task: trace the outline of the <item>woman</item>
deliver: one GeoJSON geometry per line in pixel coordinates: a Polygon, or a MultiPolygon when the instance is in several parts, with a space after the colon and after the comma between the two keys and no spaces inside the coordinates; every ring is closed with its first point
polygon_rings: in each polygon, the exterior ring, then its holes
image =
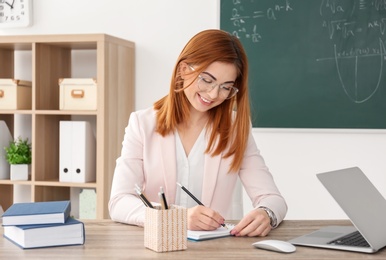
{"type": "Polygon", "coordinates": [[[250,112],[247,84],[248,74],[248,66],[246,54],[239,40],[228,33],[220,30],[205,30],[194,36],[183,49],[177,61],[172,77],[169,94],[155,103],[153,107],[132,113],[125,133],[121,155],[117,160],[109,205],[110,217],[116,221],[143,226],[145,207],[135,192],[135,185],[139,186],[151,201],[158,201],[158,191],[163,187],[169,204],[181,205],[188,208],[188,230],[214,230],[224,223],[225,218],[230,217],[233,192],[239,177],[252,202],[254,209],[243,217],[230,233],[236,236],[265,236],[283,220],[287,210],[287,206],[257,148],[251,133],[250,112]],[[177,181],[189,189],[205,206],[200,206],[176,185],[177,181]]]}

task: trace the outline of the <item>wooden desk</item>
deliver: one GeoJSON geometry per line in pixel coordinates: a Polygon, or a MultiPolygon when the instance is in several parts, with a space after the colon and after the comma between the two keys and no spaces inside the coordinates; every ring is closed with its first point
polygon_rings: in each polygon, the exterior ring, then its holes
{"type": "MultiPolygon", "coordinates": [[[[288,220],[283,222],[278,229],[272,231],[267,238],[229,237],[197,242],[188,241],[188,249],[184,251],[179,251],[163,253],[157,253],[144,247],[143,232],[143,228],[117,223],[110,220],[85,220],[86,238],[86,243],[80,246],[58,247],[23,250],[4,238],[0,238],[0,259],[19,259],[23,258],[34,259],[83,259],[87,258],[104,259],[276,259],[348,259],[352,260],[357,259],[386,259],[386,248],[374,254],[353,253],[344,251],[320,249],[314,248],[297,246],[296,253],[286,254],[256,249],[250,244],[262,239],[271,239],[288,240],[292,238],[312,231],[327,225],[349,225],[349,221],[294,221],[288,220]]],[[[0,235],[2,236],[4,228],[0,228],[0,235]]]]}

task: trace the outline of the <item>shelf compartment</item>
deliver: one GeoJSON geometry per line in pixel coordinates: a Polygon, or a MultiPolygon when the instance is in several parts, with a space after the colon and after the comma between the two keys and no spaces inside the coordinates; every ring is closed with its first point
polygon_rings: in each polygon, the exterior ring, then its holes
{"type": "Polygon", "coordinates": [[[48,186],[43,186],[35,185],[34,194],[34,201],[37,202],[47,201],[66,200],[70,200],[70,188],[68,187],[48,186]]]}
{"type": "Polygon", "coordinates": [[[62,120],[71,120],[71,115],[35,115],[35,122],[33,122],[33,126],[36,130],[34,133],[34,140],[32,154],[32,161],[34,166],[32,169],[32,179],[36,181],[43,181],[47,180],[58,179],[59,173],[59,122],[62,120]]]}
{"type": "Polygon", "coordinates": [[[12,183],[8,184],[7,185],[7,181],[1,180],[0,183],[0,189],[2,194],[8,194],[7,196],[3,196],[5,195],[0,196],[0,204],[2,207],[4,211],[10,207],[13,203],[13,191],[14,187],[12,183]]]}
{"type": "MultiPolygon", "coordinates": [[[[12,136],[13,136],[14,130],[14,114],[2,114],[1,112],[0,116],[0,120],[3,121],[4,121],[8,128],[12,136]]],[[[0,149],[4,149],[2,148],[0,148],[0,149]]]]}
{"type": "Polygon", "coordinates": [[[32,61],[27,57],[31,57],[32,51],[32,43],[14,43],[0,42],[0,78],[13,79],[24,80],[31,81],[32,65],[32,61]],[[20,58],[24,60],[27,59],[29,61],[24,64],[25,68],[24,69],[29,72],[26,74],[19,70],[18,64],[15,62],[20,59],[20,58]],[[20,77],[20,75],[24,75],[24,77],[20,77]],[[19,59],[16,59],[17,56],[19,59]]]}
{"type": "Polygon", "coordinates": [[[14,76],[14,50],[7,45],[0,44],[0,78],[13,78],[14,76]]]}
{"type": "Polygon", "coordinates": [[[44,78],[42,75],[43,73],[36,74],[35,87],[36,88],[35,93],[36,109],[57,110],[59,109],[59,89],[58,80],[61,78],[71,77],[71,49],[63,48],[50,44],[42,44],[36,43],[35,62],[37,72],[38,71],[44,72],[44,78]]]}

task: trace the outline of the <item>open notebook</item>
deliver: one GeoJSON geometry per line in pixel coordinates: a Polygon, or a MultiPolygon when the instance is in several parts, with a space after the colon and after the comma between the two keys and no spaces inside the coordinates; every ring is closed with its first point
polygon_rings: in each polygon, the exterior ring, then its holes
{"type": "Polygon", "coordinates": [[[188,230],[187,232],[187,236],[189,240],[193,240],[198,241],[217,238],[223,237],[230,236],[230,231],[233,229],[234,225],[232,224],[226,224],[226,227],[228,228],[222,227],[222,226],[215,230],[211,231],[196,231],[188,230]]]}

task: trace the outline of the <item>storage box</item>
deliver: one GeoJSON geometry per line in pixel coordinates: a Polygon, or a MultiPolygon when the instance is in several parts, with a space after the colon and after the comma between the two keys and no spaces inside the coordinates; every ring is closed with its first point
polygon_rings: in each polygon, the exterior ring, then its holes
{"type": "Polygon", "coordinates": [[[27,81],[20,80],[14,79],[0,79],[0,109],[8,110],[23,109],[32,109],[32,91],[31,82],[27,81]]]}
{"type": "Polygon", "coordinates": [[[60,110],[97,110],[97,84],[95,79],[89,78],[65,78],[63,79],[59,79],[60,93],[60,110]]]}
{"type": "Polygon", "coordinates": [[[176,205],[171,205],[169,210],[162,210],[160,206],[156,206],[154,208],[146,208],[144,230],[144,245],[145,247],[157,252],[163,252],[183,250],[187,249],[187,209],[176,205]]]}

